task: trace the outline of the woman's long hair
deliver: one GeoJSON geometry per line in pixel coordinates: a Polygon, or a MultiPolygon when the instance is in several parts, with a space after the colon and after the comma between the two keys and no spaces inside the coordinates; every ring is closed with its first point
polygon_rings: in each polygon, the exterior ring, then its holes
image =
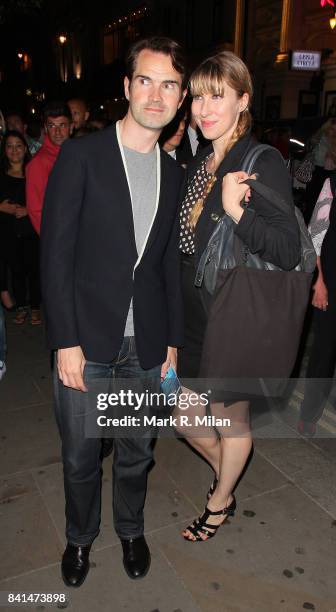
{"type": "MultiPolygon", "coordinates": [[[[247,92],[249,100],[247,107],[240,114],[238,123],[226,149],[225,154],[246,134],[251,127],[252,123],[250,108],[253,92],[252,80],[248,69],[244,62],[234,53],[227,51],[222,51],[206,59],[195,69],[190,78],[189,84],[190,88],[190,92],[192,96],[201,95],[205,93],[214,94],[225,95],[225,86],[228,85],[237,93],[239,99],[247,92]]],[[[189,216],[189,225],[194,228],[203,209],[205,200],[215,181],[215,177],[206,187],[203,194],[196,202],[189,216]]]]}
{"type": "Polygon", "coordinates": [[[10,163],[6,154],[6,147],[9,137],[15,137],[21,140],[22,144],[25,146],[26,150],[25,155],[23,161],[23,175],[25,167],[31,158],[26,140],[22,134],[16,130],[10,130],[5,133],[1,143],[0,158],[0,171],[6,174],[10,168],[10,163]]]}

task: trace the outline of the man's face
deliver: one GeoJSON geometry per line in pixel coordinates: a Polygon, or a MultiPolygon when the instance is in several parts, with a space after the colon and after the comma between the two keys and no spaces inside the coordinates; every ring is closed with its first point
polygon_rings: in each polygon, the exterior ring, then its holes
{"type": "Polygon", "coordinates": [[[129,113],[138,125],[145,128],[159,131],[172,120],[182,103],[186,92],[182,92],[182,75],[174,69],[170,56],[161,53],[148,50],[144,50],[139,53],[131,82],[125,76],[125,94],[129,102],[129,113]]]}
{"type": "Polygon", "coordinates": [[[69,100],[68,105],[70,109],[75,130],[84,126],[89,117],[89,113],[84,103],[80,100],[73,99],[75,100],[69,100]]]}
{"type": "Polygon", "coordinates": [[[69,138],[71,131],[72,126],[71,122],[69,118],[65,116],[60,116],[58,117],[48,117],[48,118],[45,124],[45,128],[49,138],[54,145],[61,146],[65,140],[69,138]]]}
{"type": "Polygon", "coordinates": [[[6,120],[7,130],[15,130],[24,135],[25,130],[25,126],[20,116],[16,115],[9,115],[6,120]]]}

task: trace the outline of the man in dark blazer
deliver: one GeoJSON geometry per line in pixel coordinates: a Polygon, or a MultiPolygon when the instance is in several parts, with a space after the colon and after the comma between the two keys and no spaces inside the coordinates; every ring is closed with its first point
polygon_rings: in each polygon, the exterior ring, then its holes
{"type": "MultiPolygon", "coordinates": [[[[49,346],[58,352],[55,373],[56,417],[61,436],[66,506],[66,528],[67,546],[62,559],[62,578],[68,586],[81,586],[88,572],[90,546],[99,533],[101,497],[100,438],[85,437],[84,419],[94,408],[87,392],[96,379],[155,377],[160,382],[170,366],[176,367],[176,348],[183,343],[182,301],[180,292],[177,212],[183,172],[167,154],[160,151],[157,141],[162,128],[171,121],[184,98],[184,62],[179,44],[165,37],[154,37],[135,43],[128,55],[125,94],[129,101],[128,114],[115,125],[82,139],[70,140],[62,149],[49,179],[43,213],[41,266],[42,282],[49,346]]],[[[143,534],[144,528],[143,512],[149,467],[152,462],[152,444],[149,436],[126,438],[116,437],[114,443],[113,488],[114,525],[122,544],[124,568],[131,578],[142,578],[150,567],[150,553],[143,534]]]]}

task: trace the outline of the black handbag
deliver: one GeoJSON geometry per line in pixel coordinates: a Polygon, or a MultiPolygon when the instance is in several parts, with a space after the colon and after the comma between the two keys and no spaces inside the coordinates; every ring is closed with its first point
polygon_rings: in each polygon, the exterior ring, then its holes
{"type": "MultiPolygon", "coordinates": [[[[225,214],[220,219],[199,262],[195,279],[195,285],[202,288],[203,293],[207,296],[208,321],[205,333],[199,377],[217,379],[216,388],[220,390],[225,399],[240,399],[262,395],[280,396],[284,391],[286,379],[290,376],[295,362],[310,292],[313,271],[316,264],[316,256],[314,248],[299,210],[295,209],[301,237],[301,260],[295,270],[285,271],[250,252],[234,233],[234,222],[225,214]]],[[[282,211],[290,208],[278,193],[258,181],[248,180],[250,187],[269,201],[271,206],[279,207],[282,211]]],[[[257,145],[248,152],[241,169],[251,174],[256,160],[263,150],[271,148],[266,145],[257,145]]]]}

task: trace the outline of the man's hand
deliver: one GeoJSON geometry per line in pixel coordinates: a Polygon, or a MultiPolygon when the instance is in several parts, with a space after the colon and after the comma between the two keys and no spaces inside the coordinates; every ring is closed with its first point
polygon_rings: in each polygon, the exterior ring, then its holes
{"type": "Polygon", "coordinates": [[[59,349],[57,353],[57,364],[59,377],[63,384],[65,386],[85,392],[87,391],[83,378],[84,367],[86,362],[84,355],[80,346],[77,346],[69,348],[59,349]]]}
{"type": "Polygon", "coordinates": [[[173,347],[168,347],[166,361],[162,364],[161,371],[161,379],[162,381],[165,377],[167,372],[170,367],[173,367],[176,372],[177,362],[177,349],[173,347]]]}

